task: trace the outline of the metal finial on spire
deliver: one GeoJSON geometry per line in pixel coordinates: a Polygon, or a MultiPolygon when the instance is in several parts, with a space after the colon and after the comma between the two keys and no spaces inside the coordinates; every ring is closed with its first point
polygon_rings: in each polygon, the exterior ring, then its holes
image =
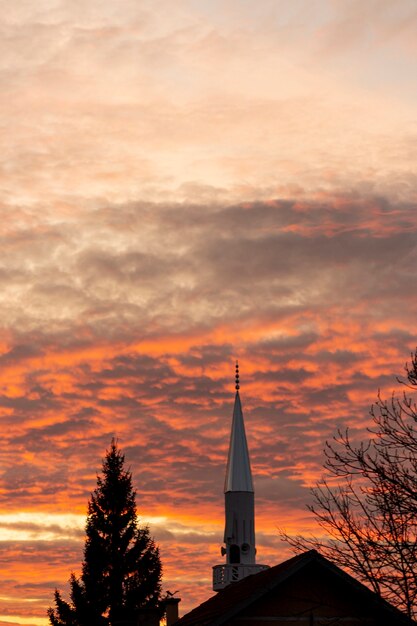
{"type": "Polygon", "coordinates": [[[238,391],[240,387],[239,382],[239,365],[237,359],[236,361],[236,365],[235,370],[236,368],[235,377],[235,387],[236,391],[238,391]]]}

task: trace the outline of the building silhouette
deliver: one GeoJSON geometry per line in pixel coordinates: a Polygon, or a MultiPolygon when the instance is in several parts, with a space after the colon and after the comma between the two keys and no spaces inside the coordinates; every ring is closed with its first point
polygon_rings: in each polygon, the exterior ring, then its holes
{"type": "Polygon", "coordinates": [[[221,550],[227,563],[213,566],[213,588],[217,593],[206,601],[178,620],[178,598],[166,626],[272,626],[411,626],[417,624],[396,608],[381,598],[371,590],[314,550],[307,551],[273,567],[256,564],[254,490],[239,390],[239,369],[236,363],[236,391],[225,483],[225,522],[224,545],[221,550]]]}

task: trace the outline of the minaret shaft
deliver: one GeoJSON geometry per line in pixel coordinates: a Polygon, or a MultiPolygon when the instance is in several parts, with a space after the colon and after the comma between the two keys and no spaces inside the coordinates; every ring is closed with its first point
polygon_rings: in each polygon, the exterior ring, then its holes
{"type": "Polygon", "coordinates": [[[254,492],[225,492],[225,525],[224,542],[226,546],[226,564],[233,564],[240,563],[245,564],[254,564],[256,560],[254,517],[254,492]]]}

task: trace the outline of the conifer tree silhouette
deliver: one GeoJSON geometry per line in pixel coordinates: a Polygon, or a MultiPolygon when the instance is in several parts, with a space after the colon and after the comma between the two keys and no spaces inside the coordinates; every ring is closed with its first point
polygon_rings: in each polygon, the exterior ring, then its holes
{"type": "Polygon", "coordinates": [[[148,527],[139,527],[136,513],[135,492],[132,487],[132,475],[124,466],[124,457],[113,440],[102,465],[102,476],[97,477],[97,486],[90,498],[86,526],[86,538],[81,578],[71,574],[70,582],[70,602],[64,601],[59,590],[55,591],[55,607],[47,609],[51,626],[110,626],[136,624],[142,609],[155,609],[161,616],[161,564],[158,549],[150,536],[148,527]]]}

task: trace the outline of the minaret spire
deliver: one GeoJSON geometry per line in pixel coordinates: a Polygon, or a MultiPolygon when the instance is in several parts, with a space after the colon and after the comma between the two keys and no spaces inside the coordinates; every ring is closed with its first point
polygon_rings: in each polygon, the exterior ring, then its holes
{"type": "Polygon", "coordinates": [[[240,385],[239,366],[236,360],[235,387],[236,390],[229,450],[226,473],[224,492],[254,492],[253,486],[249,455],[239,392],[240,385]]]}
{"type": "Polygon", "coordinates": [[[254,493],[251,470],[242,409],[239,392],[240,386],[239,362],[236,360],[235,373],[235,399],[224,490],[225,494],[225,528],[224,539],[225,547],[221,548],[222,555],[226,555],[226,564],[214,566],[213,571],[213,588],[216,592],[231,583],[267,568],[265,565],[256,565],[256,558],[254,512],[254,493]]]}

